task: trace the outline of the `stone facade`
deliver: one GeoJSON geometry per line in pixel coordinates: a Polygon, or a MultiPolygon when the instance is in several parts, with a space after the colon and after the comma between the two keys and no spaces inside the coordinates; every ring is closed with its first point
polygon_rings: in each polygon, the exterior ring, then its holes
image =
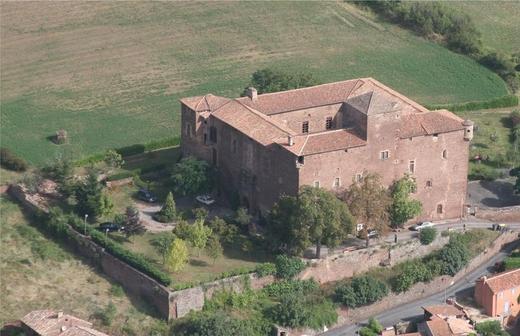
{"type": "Polygon", "coordinates": [[[413,196],[423,202],[423,212],[416,220],[437,220],[463,217],[467,182],[469,141],[472,137],[472,123],[461,119],[446,110],[432,112],[376,81],[370,78],[333,83],[278,93],[256,95],[256,90],[251,88],[247,97],[232,99],[210,95],[181,99],[182,130],[181,143],[183,154],[206,160],[216,167],[220,178],[220,192],[228,196],[237,193],[243,205],[255,213],[268,211],[282,194],[296,195],[302,185],[312,185],[338,191],[345,188],[368,172],[375,172],[382,176],[383,184],[388,185],[408,173],[416,179],[418,188],[413,196]]]}

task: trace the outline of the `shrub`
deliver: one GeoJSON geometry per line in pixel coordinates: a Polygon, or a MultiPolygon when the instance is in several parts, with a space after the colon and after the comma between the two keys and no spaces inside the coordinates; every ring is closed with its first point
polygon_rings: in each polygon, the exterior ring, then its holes
{"type": "MultiPolygon", "coordinates": [[[[312,86],[318,84],[311,74],[301,73],[291,73],[269,68],[258,70],[252,74],[251,83],[247,86],[257,88],[259,94],[265,93],[282,91],[312,86]]],[[[242,96],[246,95],[247,88],[243,90],[242,96]]]]}
{"type": "Polygon", "coordinates": [[[318,290],[319,286],[317,282],[313,279],[306,280],[284,280],[275,282],[264,287],[263,291],[268,295],[272,297],[281,297],[285,295],[298,295],[305,296],[314,292],[318,290]]]}
{"type": "Polygon", "coordinates": [[[276,277],[283,279],[291,279],[302,271],[306,266],[304,262],[299,258],[295,257],[291,257],[284,255],[277,256],[275,261],[276,269],[276,277]]]}
{"type": "Polygon", "coordinates": [[[116,297],[120,297],[124,296],[124,292],[123,288],[119,285],[117,284],[115,284],[111,286],[110,290],[110,294],[116,297]]]}
{"type": "Polygon", "coordinates": [[[520,268],[520,257],[509,257],[504,260],[504,264],[505,270],[509,270],[516,269],[520,268]]]}
{"type": "Polygon", "coordinates": [[[46,166],[42,168],[42,172],[48,177],[60,183],[64,183],[72,176],[73,172],[73,163],[68,158],[61,154],[57,154],[50,162],[48,162],[46,166]]]}
{"type": "Polygon", "coordinates": [[[515,110],[511,112],[510,115],[511,122],[513,127],[520,126],[520,110],[515,110]]]}
{"type": "Polygon", "coordinates": [[[179,194],[184,196],[187,195],[193,195],[210,191],[213,186],[213,171],[207,162],[202,160],[198,160],[192,157],[186,157],[176,164],[172,174],[172,178],[174,185],[174,190],[179,194]]]}
{"type": "Polygon", "coordinates": [[[174,200],[173,195],[170,191],[166,198],[165,202],[163,206],[159,212],[155,214],[154,218],[160,222],[166,223],[171,222],[177,218],[176,206],[174,200]]]}
{"type": "Polygon", "coordinates": [[[231,245],[236,239],[238,233],[238,229],[235,225],[229,224],[223,219],[217,216],[210,221],[209,221],[208,225],[216,235],[218,235],[221,242],[223,244],[231,245]]]}
{"type": "Polygon", "coordinates": [[[104,160],[107,165],[114,168],[119,168],[123,166],[124,162],[124,161],[121,155],[114,150],[107,150],[104,156],[104,160]]]}
{"type": "Polygon", "coordinates": [[[196,314],[192,314],[185,323],[178,324],[174,334],[180,336],[252,336],[267,335],[270,331],[270,327],[261,320],[251,318],[247,319],[240,319],[222,311],[214,313],[212,312],[204,312],[196,314]]]}
{"type": "Polygon", "coordinates": [[[500,176],[498,171],[495,169],[490,167],[483,164],[479,164],[475,165],[471,165],[470,167],[470,171],[468,177],[469,180],[480,180],[491,181],[496,180],[500,176]]]}
{"type": "Polygon", "coordinates": [[[426,245],[428,245],[432,243],[435,239],[437,235],[437,231],[435,228],[431,227],[427,227],[427,228],[422,229],[419,234],[419,237],[421,244],[426,245]]]}
{"type": "Polygon", "coordinates": [[[334,295],[336,300],[348,307],[353,308],[369,304],[379,300],[388,294],[388,286],[383,282],[370,276],[353,277],[350,283],[344,283],[336,287],[334,295]]]}
{"type": "Polygon", "coordinates": [[[479,335],[486,336],[508,336],[508,333],[504,331],[503,330],[501,326],[499,321],[485,321],[487,322],[482,322],[477,324],[475,328],[479,335]]]}
{"type": "Polygon", "coordinates": [[[111,325],[117,313],[117,309],[115,305],[111,302],[102,310],[100,310],[95,314],[97,318],[101,321],[103,325],[107,326],[111,325]]]}
{"type": "Polygon", "coordinates": [[[268,263],[262,263],[256,266],[255,271],[259,277],[262,277],[270,275],[275,275],[276,273],[276,265],[272,263],[266,262],[268,263]]]}
{"type": "Polygon", "coordinates": [[[470,256],[467,247],[463,245],[460,241],[451,241],[439,251],[437,258],[442,264],[441,270],[442,274],[453,276],[467,264],[469,260],[470,256]]]}
{"type": "Polygon", "coordinates": [[[9,150],[9,149],[3,147],[1,148],[0,149],[0,163],[2,167],[9,170],[18,171],[26,171],[28,167],[28,166],[27,162],[23,159],[19,157],[9,150]]]}
{"type": "Polygon", "coordinates": [[[246,228],[250,223],[252,218],[249,214],[246,208],[242,207],[241,207],[239,208],[238,208],[235,214],[234,221],[239,227],[246,228]]]}
{"type": "Polygon", "coordinates": [[[393,290],[396,292],[404,292],[410,288],[414,284],[418,282],[422,282],[429,281],[433,278],[433,274],[426,264],[421,261],[423,260],[415,260],[413,261],[405,262],[401,273],[394,279],[393,284],[393,290]]]}

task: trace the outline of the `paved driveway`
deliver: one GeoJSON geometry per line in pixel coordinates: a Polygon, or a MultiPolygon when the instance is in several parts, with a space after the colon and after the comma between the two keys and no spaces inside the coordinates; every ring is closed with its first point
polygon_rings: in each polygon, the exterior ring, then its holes
{"type": "Polygon", "coordinates": [[[467,199],[469,204],[473,206],[477,206],[480,208],[487,208],[504,207],[516,205],[520,205],[520,195],[514,195],[513,191],[513,187],[515,180],[514,178],[507,178],[505,179],[500,179],[493,181],[470,181],[468,184],[468,195],[467,199]]]}

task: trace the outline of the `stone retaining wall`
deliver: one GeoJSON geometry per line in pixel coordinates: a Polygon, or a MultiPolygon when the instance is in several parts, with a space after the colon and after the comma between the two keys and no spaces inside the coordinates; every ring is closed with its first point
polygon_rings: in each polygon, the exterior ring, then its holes
{"type": "Polygon", "coordinates": [[[348,252],[338,253],[328,256],[324,259],[313,260],[308,268],[300,274],[299,278],[304,279],[314,278],[318,282],[323,283],[340,280],[344,278],[348,278],[367,271],[371,268],[379,266],[383,262],[389,261],[391,266],[407,259],[422,257],[440,248],[449,242],[449,237],[443,237],[440,233],[430,245],[422,245],[418,239],[400,242],[396,244],[380,245],[348,252]]]}

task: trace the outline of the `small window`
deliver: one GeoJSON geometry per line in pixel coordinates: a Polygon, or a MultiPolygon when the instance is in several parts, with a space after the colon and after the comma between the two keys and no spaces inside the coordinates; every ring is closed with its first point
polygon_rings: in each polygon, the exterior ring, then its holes
{"type": "Polygon", "coordinates": [[[327,117],[326,120],[326,128],[327,130],[332,129],[333,124],[333,120],[332,117],[327,117]]]}
{"type": "Polygon", "coordinates": [[[314,187],[319,188],[320,186],[320,182],[318,181],[314,181],[314,187]]]}
{"type": "Polygon", "coordinates": [[[363,178],[363,174],[359,173],[357,175],[356,173],[355,181],[358,182],[362,182],[363,178]]]}
{"type": "Polygon", "coordinates": [[[187,123],[186,126],[186,135],[191,138],[192,133],[191,130],[191,124],[187,123]]]}
{"type": "Polygon", "coordinates": [[[433,137],[432,138],[434,142],[438,140],[438,134],[433,134],[433,137]]]}
{"type": "Polygon", "coordinates": [[[409,172],[413,174],[414,172],[415,174],[415,164],[416,164],[415,160],[410,160],[409,163],[409,172]]]}
{"type": "Polygon", "coordinates": [[[304,164],[304,156],[298,156],[298,163],[300,164],[304,164]]]}
{"type": "Polygon", "coordinates": [[[383,160],[387,160],[389,157],[389,151],[387,150],[383,151],[381,151],[380,154],[380,159],[383,160]]]}
{"type": "Polygon", "coordinates": [[[442,155],[443,159],[447,159],[448,158],[447,154],[447,150],[445,148],[442,152],[442,155]]]}
{"type": "Polygon", "coordinates": [[[308,121],[304,121],[302,124],[302,133],[309,133],[309,123],[308,121]]]}
{"type": "Polygon", "coordinates": [[[432,180],[428,180],[426,183],[426,187],[432,187],[432,180]]]}
{"type": "Polygon", "coordinates": [[[232,141],[232,153],[236,153],[237,151],[237,141],[238,140],[234,139],[232,141]]]}
{"type": "Polygon", "coordinates": [[[437,207],[437,212],[438,214],[442,214],[443,212],[443,206],[442,204],[438,204],[437,207]]]}
{"type": "Polygon", "coordinates": [[[340,184],[340,179],[338,176],[336,179],[335,177],[334,183],[334,187],[336,188],[340,187],[341,183],[340,184]]]}

